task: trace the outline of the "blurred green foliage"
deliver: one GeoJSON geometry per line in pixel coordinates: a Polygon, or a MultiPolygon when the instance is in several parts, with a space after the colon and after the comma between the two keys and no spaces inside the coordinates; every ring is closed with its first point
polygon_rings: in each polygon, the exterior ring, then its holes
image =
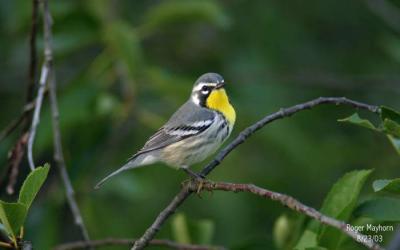
{"type": "MultiPolygon", "coordinates": [[[[51,0],[50,5],[54,23],[54,51],[65,158],[83,215],[92,238],[117,237],[129,238],[141,235],[158,213],[174,195],[186,177],[184,173],[167,168],[161,164],[128,172],[116,178],[98,191],[93,190],[94,184],[107,173],[123,164],[170,115],[187,99],[193,83],[200,74],[211,71],[221,73],[228,84],[227,89],[239,116],[233,135],[264,116],[281,108],[320,96],[343,96],[368,103],[400,109],[399,34],[363,1],[254,1],[232,0],[181,1],[177,0],[152,1],[104,0],[51,0]]],[[[388,141],[377,133],[335,122],[339,118],[348,116],[355,111],[347,107],[324,106],[269,125],[238,148],[210,175],[210,179],[252,183],[294,196],[306,204],[319,208],[332,185],[347,172],[357,169],[376,169],[353,206],[381,194],[373,194],[371,181],[377,179],[393,179],[398,177],[399,157],[388,141]]],[[[277,203],[266,201],[250,195],[215,192],[202,198],[192,197],[179,209],[180,215],[167,222],[157,237],[180,240],[176,230],[186,230],[185,241],[223,245],[233,249],[278,249],[273,233],[275,221],[283,214],[299,229],[292,238],[298,238],[309,221],[298,217],[277,203]]],[[[29,59],[28,40],[31,10],[30,0],[0,1],[0,53],[2,57],[0,64],[0,128],[4,127],[19,114],[24,103],[29,59]]],[[[52,169],[42,192],[33,205],[26,224],[26,238],[32,240],[36,249],[49,249],[58,243],[80,239],[79,230],[73,223],[61,183],[52,169]]],[[[43,164],[52,158],[52,140],[49,105],[45,100],[34,152],[36,161],[43,164]]],[[[5,171],[7,153],[17,136],[17,132],[0,144],[1,171],[5,171]]],[[[27,162],[23,161],[19,178],[18,188],[29,172],[27,162]]],[[[359,245],[345,238],[342,249],[363,249],[359,245]]],[[[377,125],[379,118],[360,110],[360,116],[377,125]]],[[[353,214],[345,214],[349,221],[356,224],[366,222],[353,214]]],[[[2,200],[16,200],[5,194],[2,182],[2,200]]],[[[40,56],[42,48],[42,30],[38,38],[40,56]]],[[[392,238],[389,232],[384,238],[385,245],[392,238]]],[[[121,246],[106,249],[127,249],[121,246]]],[[[361,209],[372,215],[371,209],[361,209]]]]}

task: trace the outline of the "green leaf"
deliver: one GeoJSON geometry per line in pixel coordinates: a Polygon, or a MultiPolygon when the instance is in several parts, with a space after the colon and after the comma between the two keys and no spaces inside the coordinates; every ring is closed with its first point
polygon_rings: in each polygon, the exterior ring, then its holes
{"type": "Polygon", "coordinates": [[[387,135],[388,138],[391,143],[396,150],[397,153],[400,154],[400,139],[398,138],[396,138],[390,135],[387,135]]]}
{"type": "MultiPolygon", "coordinates": [[[[374,170],[358,170],[347,173],[336,182],[331,189],[324,201],[320,212],[326,215],[335,217],[340,215],[349,205],[356,203],[359,194],[367,178],[372,172],[374,170]]],[[[346,219],[347,217],[342,218],[346,219]]]]}
{"type": "Polygon", "coordinates": [[[377,180],[373,182],[373,188],[375,192],[383,191],[395,194],[400,194],[400,178],[395,178],[397,179],[390,179],[392,180],[387,179],[377,180]]]}
{"type": "Polygon", "coordinates": [[[15,239],[17,234],[19,230],[22,226],[25,220],[27,212],[27,208],[24,204],[20,203],[9,203],[2,201],[0,201],[0,220],[9,236],[13,239],[15,239]]]}
{"type": "MultiPolygon", "coordinates": [[[[360,192],[367,178],[373,170],[360,170],[358,171],[353,171],[346,174],[334,184],[324,201],[321,210],[322,213],[340,220],[348,220],[356,204],[360,192]]],[[[297,244],[295,248],[302,250],[308,248],[321,246],[326,247],[329,249],[336,249],[340,242],[341,232],[337,230],[324,225],[319,224],[317,221],[311,221],[297,244]]]]}
{"type": "Polygon", "coordinates": [[[354,113],[354,114],[346,118],[340,119],[337,120],[340,122],[344,122],[354,124],[360,126],[377,131],[379,130],[369,121],[370,120],[359,118],[361,117],[357,114],[359,113],[354,113]]]}
{"type": "Polygon", "coordinates": [[[400,222],[400,199],[384,197],[372,199],[366,201],[359,206],[355,212],[355,215],[361,217],[366,217],[381,221],[387,221],[400,222]]]}
{"type": "Polygon", "coordinates": [[[345,122],[353,124],[360,126],[379,132],[385,133],[398,154],[400,154],[400,116],[399,112],[389,108],[381,106],[381,118],[382,122],[379,127],[376,127],[368,120],[360,118],[358,114],[356,113],[349,117],[342,119],[337,120],[340,122],[345,122]]]}
{"type": "Polygon", "coordinates": [[[185,215],[181,213],[179,213],[173,218],[172,223],[172,227],[173,235],[175,240],[180,243],[187,244],[191,243],[190,236],[188,228],[188,224],[185,215]]]}
{"type": "Polygon", "coordinates": [[[317,236],[316,230],[309,228],[313,226],[317,226],[317,225],[315,221],[311,221],[309,225],[302,235],[295,247],[295,249],[299,250],[303,250],[312,247],[316,247],[318,243],[317,240],[317,236]]]}
{"type": "Polygon", "coordinates": [[[384,132],[386,133],[389,140],[393,146],[396,150],[397,153],[400,154],[400,113],[397,111],[393,109],[383,106],[381,106],[381,118],[383,122],[382,125],[384,132]]]}
{"type": "Polygon", "coordinates": [[[383,132],[389,135],[391,135],[397,138],[400,138],[400,125],[394,121],[390,119],[386,118],[383,122],[383,132]]]}
{"type": "Polygon", "coordinates": [[[382,121],[386,120],[384,119],[389,119],[397,123],[398,124],[400,124],[400,113],[397,111],[391,108],[383,106],[380,107],[381,113],[380,113],[382,121]]]}
{"type": "Polygon", "coordinates": [[[18,202],[24,204],[28,210],[30,206],[45,180],[48,174],[49,168],[50,168],[49,164],[46,163],[43,167],[38,167],[32,171],[31,172],[25,180],[20,190],[18,202]]]}
{"type": "MultiPolygon", "coordinates": [[[[345,175],[335,183],[325,200],[321,209],[321,213],[337,219],[347,221],[356,206],[359,194],[367,178],[371,174],[372,170],[360,170],[350,172],[345,175]]],[[[329,249],[336,249],[339,245],[342,234],[339,230],[323,225],[318,236],[319,245],[326,247],[329,249]]]]}
{"type": "Polygon", "coordinates": [[[273,238],[275,245],[278,249],[293,249],[296,243],[299,239],[304,228],[304,221],[306,217],[302,214],[290,212],[291,213],[285,213],[278,217],[274,223],[273,234],[273,238]]]}

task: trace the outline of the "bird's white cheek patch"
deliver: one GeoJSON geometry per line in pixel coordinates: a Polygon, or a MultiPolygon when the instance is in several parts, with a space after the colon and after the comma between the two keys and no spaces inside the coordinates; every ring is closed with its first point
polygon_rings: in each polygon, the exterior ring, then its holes
{"type": "Polygon", "coordinates": [[[200,100],[198,96],[198,94],[194,94],[196,95],[192,95],[191,100],[192,98],[193,103],[197,104],[195,105],[200,105],[200,100]]]}

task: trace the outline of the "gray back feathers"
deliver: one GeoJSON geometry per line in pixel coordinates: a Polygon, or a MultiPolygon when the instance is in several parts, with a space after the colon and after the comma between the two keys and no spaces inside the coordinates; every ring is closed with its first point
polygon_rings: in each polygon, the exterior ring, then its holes
{"type": "Polygon", "coordinates": [[[158,130],[155,134],[150,137],[142,149],[129,159],[131,160],[141,154],[160,149],[184,139],[190,136],[196,135],[202,132],[210,126],[215,116],[214,112],[202,107],[197,106],[190,100],[189,100],[184,104],[176,111],[165,125],[158,130]]]}

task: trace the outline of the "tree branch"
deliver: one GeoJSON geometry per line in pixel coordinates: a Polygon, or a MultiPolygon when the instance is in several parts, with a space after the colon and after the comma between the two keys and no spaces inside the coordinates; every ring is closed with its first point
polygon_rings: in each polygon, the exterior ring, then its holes
{"type": "Polygon", "coordinates": [[[360,239],[365,239],[368,238],[354,230],[347,230],[347,223],[335,219],[322,214],[313,208],[305,205],[291,196],[284,194],[272,191],[250,184],[241,184],[221,182],[201,181],[192,180],[185,186],[192,192],[196,192],[200,190],[214,191],[215,190],[235,192],[248,192],[263,197],[263,198],[278,201],[283,205],[302,214],[304,214],[320,222],[320,223],[328,225],[338,229],[359,243],[364,245],[370,249],[379,250],[383,249],[372,240],[365,241],[360,239]]]}
{"type": "MultiPolygon", "coordinates": [[[[36,39],[38,20],[38,18],[39,0],[32,0],[32,17],[30,35],[29,40],[30,54],[29,75],[29,81],[27,87],[26,99],[26,103],[30,103],[33,101],[34,97],[34,93],[36,77],[37,60],[36,39]]],[[[29,129],[29,127],[26,128],[29,129]]],[[[28,117],[29,118],[30,114],[28,117]]]]}
{"type": "Polygon", "coordinates": [[[20,124],[23,124],[23,129],[19,138],[14,145],[8,158],[8,166],[4,176],[6,176],[9,172],[9,177],[7,187],[6,189],[8,194],[14,194],[14,188],[18,175],[20,163],[24,155],[30,128],[30,123],[33,109],[35,105],[34,100],[34,93],[37,63],[36,46],[36,41],[38,17],[38,0],[32,0],[32,11],[30,36],[29,40],[30,56],[29,72],[26,96],[26,100],[24,109],[21,115],[10,123],[0,134],[0,142],[18,128],[20,124]]]}
{"type": "MultiPolygon", "coordinates": [[[[108,239],[95,240],[88,242],[78,241],[80,242],[73,242],[60,245],[55,247],[53,250],[69,250],[80,249],[88,247],[94,247],[113,246],[120,245],[127,246],[132,245],[135,241],[135,239],[124,239],[106,238],[108,239]]],[[[156,246],[162,246],[167,247],[171,249],[182,250],[223,250],[226,248],[219,246],[212,246],[185,244],[178,243],[168,240],[158,239],[149,241],[149,245],[156,246]]]]}
{"type": "Polygon", "coordinates": [[[215,167],[219,165],[226,156],[234,149],[245,141],[249,137],[254,133],[268,124],[276,120],[285,118],[289,117],[298,112],[305,110],[311,109],[317,106],[325,104],[344,105],[348,105],[354,108],[359,109],[363,109],[375,113],[379,113],[380,111],[379,107],[377,106],[367,104],[348,99],[344,97],[319,97],[319,98],[300,104],[287,108],[283,108],[279,110],[279,111],[265,117],[256,123],[242,131],[231,143],[222,150],[219,153],[212,162],[207,165],[200,173],[205,176],[209,174],[215,167]]]}
{"type": "MultiPolygon", "coordinates": [[[[379,107],[351,100],[344,97],[321,97],[316,99],[300,104],[287,108],[283,108],[277,112],[267,116],[244,130],[229,144],[222,150],[218,154],[201,172],[202,175],[207,176],[215,167],[219,165],[222,161],[231,151],[244,142],[247,138],[266,125],[276,120],[286,118],[298,112],[309,109],[319,105],[325,104],[348,105],[358,109],[363,109],[375,113],[379,113],[380,111],[379,107]]],[[[168,205],[157,217],[153,223],[145,232],[142,237],[137,240],[131,250],[138,250],[143,249],[156,234],[164,223],[175,211],[192,193],[192,191],[188,189],[182,188],[179,192],[168,205]]]]}
{"type": "Polygon", "coordinates": [[[31,112],[34,108],[34,103],[29,103],[25,105],[23,110],[21,114],[15,119],[8,124],[0,133],[0,142],[2,141],[16,129],[26,118],[27,114],[31,112]]]}
{"type": "MultiPolygon", "coordinates": [[[[38,17],[38,0],[32,0],[32,9],[31,26],[29,38],[30,59],[28,79],[25,107],[21,115],[16,119],[11,122],[0,134],[0,142],[12,132],[24,121],[31,120],[29,117],[35,105],[32,102],[34,98],[34,92],[36,73],[37,61],[36,44],[36,40],[38,17]]],[[[24,132],[29,131],[29,126],[27,126],[24,132]]]]}
{"type": "MultiPolygon", "coordinates": [[[[48,77],[51,71],[52,67],[52,63],[53,57],[52,58],[51,35],[51,26],[52,22],[51,17],[44,6],[43,20],[44,26],[44,61],[42,66],[40,79],[39,82],[39,86],[37,95],[35,103],[35,107],[28,140],[28,159],[31,170],[35,168],[33,157],[33,145],[36,133],[37,127],[39,123],[42,104],[45,91],[45,87],[48,80],[48,77]]],[[[44,5],[47,5],[47,1],[44,1],[44,5]]],[[[33,4],[37,3],[35,0],[33,4]]]]}
{"type": "Polygon", "coordinates": [[[50,102],[52,118],[53,134],[54,146],[54,158],[58,167],[60,176],[65,187],[67,199],[69,205],[76,225],[80,228],[82,236],[85,241],[89,241],[90,239],[86,228],[83,221],[79,208],[75,199],[75,194],[70,180],[66,169],[66,165],[63,154],[60,128],[59,121],[59,112],[56,91],[56,85],[55,72],[52,66],[52,48],[51,17],[48,4],[48,0],[43,0],[43,10],[45,26],[45,54],[49,60],[48,63],[49,70],[52,70],[48,73],[49,79],[49,90],[50,102]]]}
{"type": "Polygon", "coordinates": [[[20,137],[13,148],[10,152],[9,159],[9,178],[6,190],[9,195],[13,194],[14,192],[14,187],[17,180],[18,175],[19,171],[19,166],[21,161],[24,154],[25,148],[28,138],[29,133],[25,131],[20,137]]]}

